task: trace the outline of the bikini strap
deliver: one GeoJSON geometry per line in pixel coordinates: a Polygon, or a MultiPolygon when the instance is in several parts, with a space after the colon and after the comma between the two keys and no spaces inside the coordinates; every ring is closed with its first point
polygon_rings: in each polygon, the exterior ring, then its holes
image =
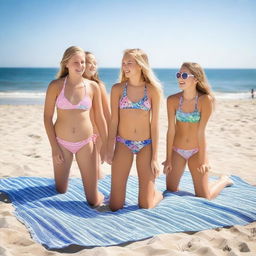
{"type": "Polygon", "coordinates": [[[126,81],[123,91],[123,97],[126,96],[127,96],[127,87],[128,85],[126,81]]]}
{"type": "Polygon", "coordinates": [[[66,85],[67,79],[67,75],[64,80],[63,86],[60,94],[62,93],[64,95],[66,85]]]}
{"type": "Polygon", "coordinates": [[[85,92],[85,97],[86,95],[86,91],[87,87],[86,89],[86,84],[84,80],[83,79],[83,83],[85,92]]]}
{"type": "Polygon", "coordinates": [[[144,91],[144,97],[147,97],[147,86],[145,84],[144,91]]]}
{"type": "Polygon", "coordinates": [[[197,93],[195,100],[195,110],[198,110],[198,95],[197,93]]]}
{"type": "Polygon", "coordinates": [[[182,102],[183,104],[183,99],[182,94],[179,99],[179,105],[178,109],[181,110],[182,102]]]}

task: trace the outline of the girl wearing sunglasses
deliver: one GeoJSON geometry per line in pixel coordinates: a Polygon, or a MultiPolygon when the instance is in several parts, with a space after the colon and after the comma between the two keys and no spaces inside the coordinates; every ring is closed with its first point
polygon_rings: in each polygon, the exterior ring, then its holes
{"type": "Polygon", "coordinates": [[[211,167],[209,167],[206,147],[205,128],[212,112],[214,104],[214,98],[204,72],[200,65],[196,63],[187,62],[182,64],[180,70],[176,75],[181,92],[174,95],[169,96],[167,100],[168,121],[167,142],[167,149],[166,160],[164,163],[164,173],[166,174],[167,190],[174,192],[178,190],[179,183],[184,171],[186,163],[187,164],[192,176],[196,196],[212,199],[216,197],[221,191],[225,187],[233,184],[232,180],[226,175],[221,176],[220,179],[213,184],[209,184],[208,179],[208,173],[211,167]]]}

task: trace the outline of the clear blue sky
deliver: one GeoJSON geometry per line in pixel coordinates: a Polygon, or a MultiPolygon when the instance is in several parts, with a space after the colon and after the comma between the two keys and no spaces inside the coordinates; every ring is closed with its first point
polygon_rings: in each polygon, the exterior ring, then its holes
{"type": "Polygon", "coordinates": [[[177,67],[184,61],[191,61],[198,62],[205,68],[256,68],[256,1],[252,0],[143,0],[94,0],[0,0],[0,67],[58,67],[64,50],[71,45],[77,45],[96,54],[100,67],[120,67],[123,50],[129,48],[141,48],[148,53],[152,67],[177,67]]]}

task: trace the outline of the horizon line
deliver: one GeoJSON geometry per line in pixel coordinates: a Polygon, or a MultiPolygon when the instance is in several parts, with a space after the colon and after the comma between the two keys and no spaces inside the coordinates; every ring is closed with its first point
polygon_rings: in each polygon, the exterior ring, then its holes
{"type": "MultiPolygon", "coordinates": [[[[61,67],[54,67],[50,66],[46,67],[47,66],[42,67],[38,66],[5,66],[0,66],[0,68],[43,68],[51,68],[58,69],[61,67]]],[[[256,67],[203,67],[203,69],[256,69],[256,67]]],[[[179,69],[179,67],[150,67],[153,69],[179,69]]],[[[120,69],[120,67],[100,67],[97,69],[120,69]]]]}

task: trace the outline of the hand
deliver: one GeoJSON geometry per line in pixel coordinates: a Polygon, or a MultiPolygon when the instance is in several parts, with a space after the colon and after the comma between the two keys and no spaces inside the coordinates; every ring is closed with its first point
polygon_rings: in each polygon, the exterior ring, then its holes
{"type": "Polygon", "coordinates": [[[64,159],[62,149],[61,151],[60,147],[55,147],[57,148],[52,149],[52,153],[53,163],[59,165],[64,163],[64,159]]]}
{"type": "Polygon", "coordinates": [[[166,160],[161,164],[164,165],[163,173],[167,175],[171,172],[172,168],[172,166],[171,161],[166,160]]]}
{"type": "Polygon", "coordinates": [[[113,165],[112,164],[114,153],[114,151],[112,150],[110,151],[109,149],[106,155],[106,161],[109,165],[113,165]]]}
{"type": "Polygon", "coordinates": [[[107,159],[106,152],[106,148],[103,144],[100,150],[100,154],[101,164],[102,164],[107,160],[106,157],[107,159]]]}
{"type": "Polygon", "coordinates": [[[158,177],[160,173],[160,169],[157,161],[153,160],[151,162],[151,169],[155,179],[156,178],[158,177]]]}
{"type": "Polygon", "coordinates": [[[210,171],[211,167],[207,164],[202,164],[197,168],[197,172],[198,171],[203,174],[210,171]]]}

